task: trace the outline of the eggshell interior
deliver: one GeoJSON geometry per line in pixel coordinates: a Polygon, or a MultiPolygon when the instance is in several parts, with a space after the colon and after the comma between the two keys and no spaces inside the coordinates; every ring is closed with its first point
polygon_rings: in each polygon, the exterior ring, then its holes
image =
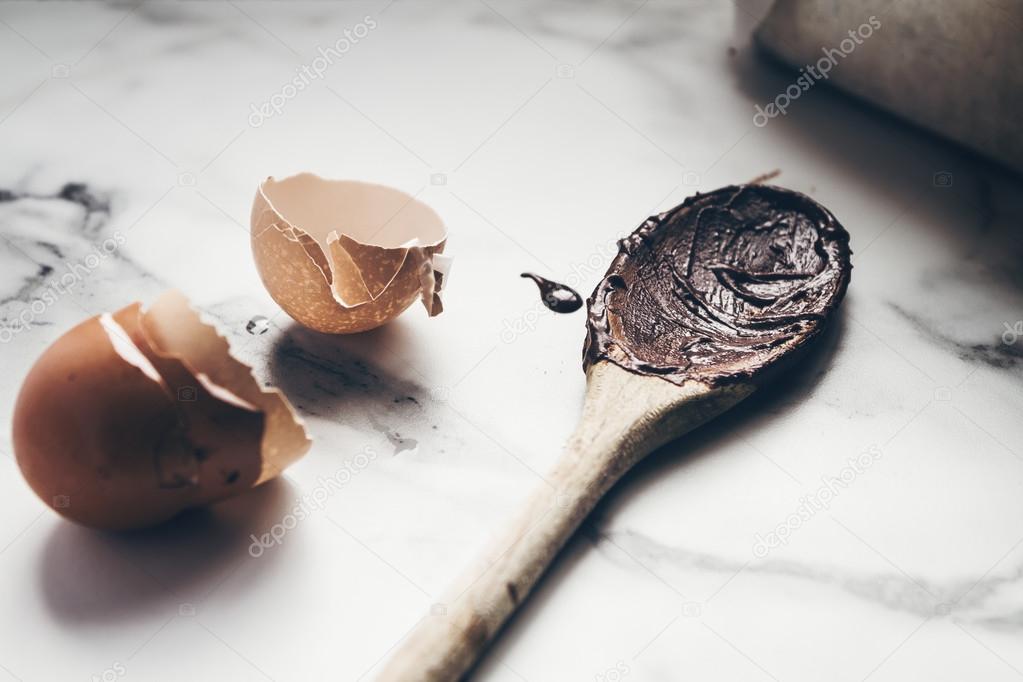
{"type": "Polygon", "coordinates": [[[364,182],[344,180],[328,180],[309,173],[303,173],[280,180],[268,178],[260,188],[275,209],[289,224],[298,227],[325,248],[332,233],[343,234],[358,243],[388,249],[398,249],[413,241],[426,245],[439,243],[446,238],[446,231],[440,218],[428,205],[401,191],[388,187],[364,182]]]}
{"type": "Polygon", "coordinates": [[[290,404],[279,390],[260,386],[249,367],[231,355],[228,342],[210,325],[203,323],[181,292],[169,291],[162,295],[142,316],[141,324],[149,343],[167,355],[178,358],[190,374],[224,388],[256,408],[264,416],[266,425],[260,445],[262,466],[256,484],[261,483],[275,477],[309,450],[311,442],[301,421],[290,404]]]}
{"type": "Polygon", "coordinates": [[[239,489],[251,488],[258,483],[262,469],[261,445],[266,431],[266,415],[258,407],[241,399],[226,388],[214,384],[192,370],[178,355],[161,345],[154,344],[145,329],[146,319],[153,315],[151,311],[142,314],[140,304],[135,303],[113,314],[112,319],[159,374],[161,381],[174,401],[180,417],[175,436],[183,446],[156,458],[156,468],[161,487],[194,486],[197,500],[206,503],[231,496],[239,489]]]}

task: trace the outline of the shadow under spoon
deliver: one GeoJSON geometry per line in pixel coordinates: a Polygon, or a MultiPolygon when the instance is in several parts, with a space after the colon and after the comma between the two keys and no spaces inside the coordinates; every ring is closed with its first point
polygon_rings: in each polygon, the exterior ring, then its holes
{"type": "Polygon", "coordinates": [[[619,242],[619,252],[590,298],[584,354],[587,388],[581,418],[558,463],[491,550],[455,584],[444,601],[445,613],[427,615],[399,646],[377,679],[383,682],[450,681],[466,673],[604,494],[631,468],[650,452],[728,410],[768,381],[783,374],[821,332],[845,294],[851,272],[848,234],[830,212],[805,195],[770,185],[740,185],[692,197],[679,206],[645,221],[634,233],[619,242]]]}

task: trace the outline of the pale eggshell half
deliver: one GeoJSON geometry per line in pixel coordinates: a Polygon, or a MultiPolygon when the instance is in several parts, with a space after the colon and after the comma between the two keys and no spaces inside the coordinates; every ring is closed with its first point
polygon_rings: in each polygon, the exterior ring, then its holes
{"type": "Polygon", "coordinates": [[[55,341],[33,365],[19,393],[13,420],[13,439],[17,461],[28,483],[43,501],[67,518],[86,525],[110,529],[138,528],[166,521],[183,510],[236,495],[276,475],[309,449],[310,442],[287,400],[276,390],[261,388],[248,368],[229,355],[227,343],[213,328],[203,323],[181,294],[168,291],[146,312],[137,304],[84,321],[55,341]]]}
{"type": "Polygon", "coordinates": [[[442,312],[440,293],[451,261],[440,255],[445,248],[447,233],[443,221],[428,205],[397,189],[363,182],[325,179],[305,172],[279,181],[269,177],[257,190],[251,214],[251,242],[257,269],[270,295],[294,319],[305,326],[325,333],[353,333],[373,329],[395,318],[419,298],[431,317],[442,312]]]}

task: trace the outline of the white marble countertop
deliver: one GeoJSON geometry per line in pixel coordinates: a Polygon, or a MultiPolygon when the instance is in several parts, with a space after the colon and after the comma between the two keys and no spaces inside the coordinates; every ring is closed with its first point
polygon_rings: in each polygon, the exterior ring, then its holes
{"type": "Polygon", "coordinates": [[[6,3],[0,6],[0,313],[3,317],[0,464],[0,678],[16,680],[366,680],[552,465],[577,416],[585,381],[579,363],[585,316],[545,313],[523,269],[567,280],[587,295],[612,257],[614,240],[689,194],[780,170],[776,183],[809,193],[833,211],[851,232],[855,269],[844,311],[817,354],[790,381],[649,459],[599,508],[473,675],[478,680],[1013,680],[1023,676],[1023,339],[1007,333],[1023,316],[1023,191],[1005,172],[822,85],[802,95],[786,116],[753,126],[753,107],[781,93],[793,76],[755,54],[746,37],[759,3],[700,0],[598,3],[380,1],[361,3],[6,3]],[[317,443],[281,482],[147,533],[112,537],[63,522],[28,490],[15,465],[7,425],[21,379],[41,350],[76,322],[170,288],[181,288],[229,334],[237,353],[299,406],[317,443]],[[449,223],[454,264],[443,316],[430,320],[418,306],[384,329],[358,337],[326,338],[297,329],[264,293],[248,250],[247,215],[258,180],[302,170],[397,185],[433,204],[449,223]],[[327,500],[276,544],[251,557],[250,540],[280,522],[304,495],[327,500]],[[112,237],[124,244],[85,272],[70,293],[37,304],[53,281],[112,237]],[[347,31],[359,39],[298,92],[283,87],[347,31]],[[250,335],[245,323],[259,314],[272,320],[269,333],[250,335]],[[758,544],[786,524],[791,530],[779,547],[758,544]],[[251,113],[270,100],[281,106],[269,116],[251,113]]]}

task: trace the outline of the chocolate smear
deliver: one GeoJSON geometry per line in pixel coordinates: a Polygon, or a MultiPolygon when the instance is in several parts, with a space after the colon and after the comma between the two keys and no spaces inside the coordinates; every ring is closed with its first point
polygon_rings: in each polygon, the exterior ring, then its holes
{"type": "Polygon", "coordinates": [[[757,184],[727,187],[688,198],[682,205],[646,220],[634,233],[619,242],[619,252],[588,301],[587,336],[583,354],[584,368],[604,359],[635,373],[657,376],[680,385],[691,379],[713,386],[761,376],[761,371],[816,337],[845,294],[851,273],[849,235],[829,211],[803,194],[770,185],[757,184]]]}
{"type": "Polygon", "coordinates": [[[566,285],[551,281],[532,273],[522,273],[520,277],[532,279],[538,286],[544,305],[552,311],[560,313],[570,313],[581,308],[583,301],[581,295],[566,285]]]}

